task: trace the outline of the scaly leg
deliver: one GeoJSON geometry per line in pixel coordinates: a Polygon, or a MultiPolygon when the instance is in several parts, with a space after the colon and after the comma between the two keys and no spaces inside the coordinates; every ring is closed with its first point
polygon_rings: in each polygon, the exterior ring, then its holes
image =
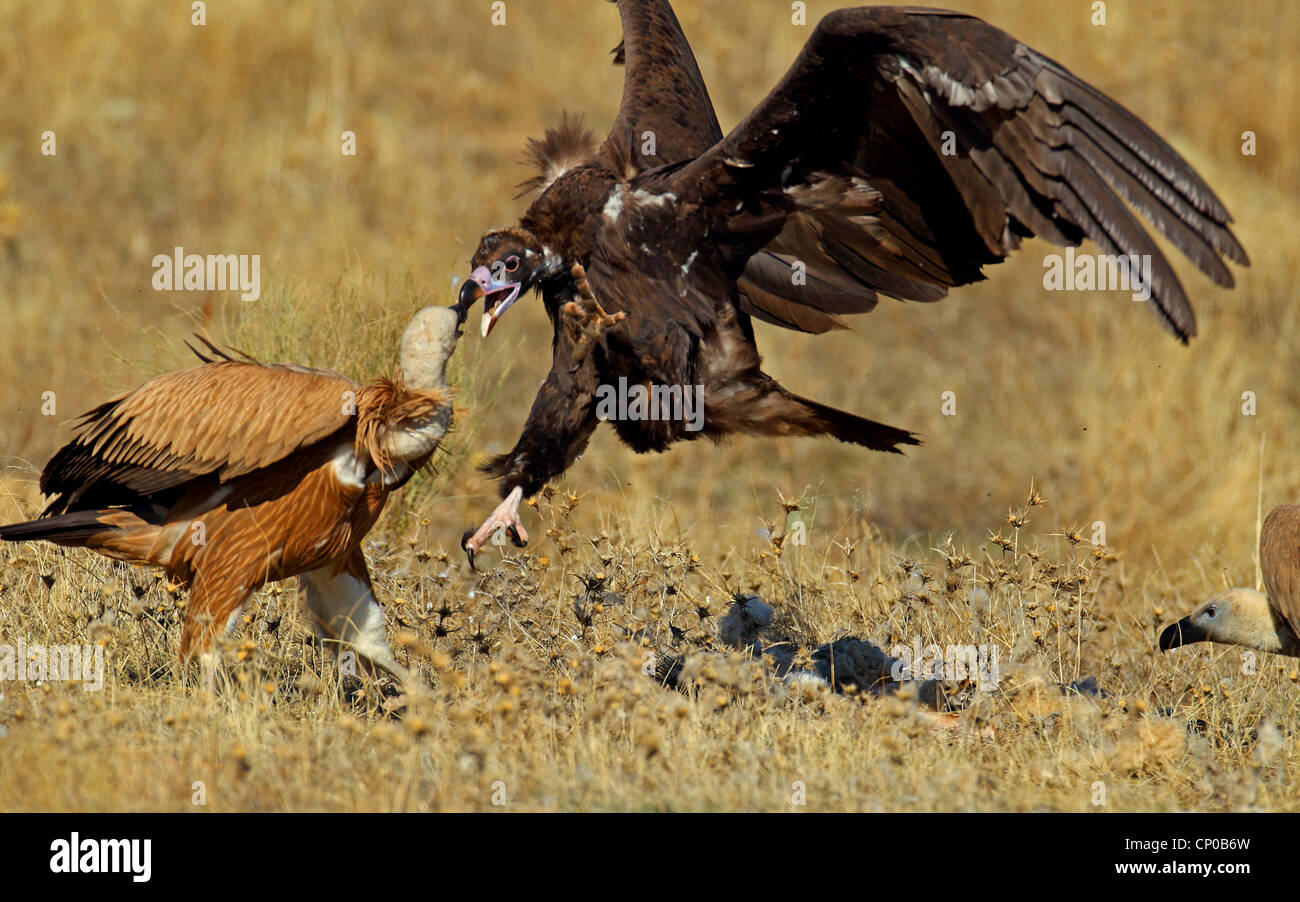
{"type": "Polygon", "coordinates": [[[528,535],[519,517],[518,509],[523,496],[521,487],[516,486],[474,533],[465,535],[462,540],[462,547],[466,552],[472,569],[476,555],[499,528],[505,528],[513,543],[518,547],[524,547],[528,540],[528,535]]]}
{"type": "Polygon", "coordinates": [[[569,317],[564,325],[575,338],[572,359],[575,366],[581,364],[594,345],[610,328],[626,319],[626,314],[622,311],[612,314],[604,310],[595,296],[581,264],[574,263],[571,272],[580,301],[570,301],[561,310],[569,317]]]}

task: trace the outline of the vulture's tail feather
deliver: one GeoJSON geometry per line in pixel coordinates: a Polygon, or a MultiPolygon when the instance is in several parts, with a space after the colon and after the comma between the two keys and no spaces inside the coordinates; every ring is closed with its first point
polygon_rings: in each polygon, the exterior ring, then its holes
{"type": "Polygon", "coordinates": [[[901,446],[922,444],[914,433],[871,420],[797,396],[792,397],[808,409],[821,432],[843,442],[854,444],[876,451],[902,454],[901,446]]]}
{"type": "Polygon", "coordinates": [[[0,540],[17,542],[43,540],[65,545],[78,545],[112,527],[99,520],[107,512],[95,510],[87,510],[46,517],[0,527],[0,540]]]}

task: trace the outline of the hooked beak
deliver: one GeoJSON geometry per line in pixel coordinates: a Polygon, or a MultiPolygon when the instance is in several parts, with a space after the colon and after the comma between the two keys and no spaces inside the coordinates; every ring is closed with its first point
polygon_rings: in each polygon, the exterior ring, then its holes
{"type": "Polygon", "coordinates": [[[482,337],[487,337],[498,319],[517,299],[522,288],[521,283],[494,280],[487,266],[479,266],[473,272],[461,290],[459,306],[467,313],[469,308],[478,297],[483,297],[485,309],[482,319],[481,332],[482,337]]]}
{"type": "Polygon", "coordinates": [[[459,292],[458,301],[453,307],[458,316],[458,326],[465,323],[470,309],[477,300],[483,296],[482,287],[471,278],[463,284],[459,292]]]}
{"type": "Polygon", "coordinates": [[[1190,615],[1164,629],[1160,635],[1159,646],[1162,652],[1184,645],[1208,640],[1208,636],[1202,628],[1193,624],[1190,615]]]}

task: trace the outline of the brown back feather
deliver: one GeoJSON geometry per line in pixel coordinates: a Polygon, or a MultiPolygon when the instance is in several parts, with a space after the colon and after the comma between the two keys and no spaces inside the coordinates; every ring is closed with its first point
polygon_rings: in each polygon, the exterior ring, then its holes
{"type": "Polygon", "coordinates": [[[290,365],[261,365],[228,359],[157,376],[139,387],[93,409],[81,418],[77,435],[52,458],[43,471],[40,486],[44,494],[57,496],[46,513],[60,513],[103,480],[145,494],[178,485],[199,475],[215,473],[223,482],[266,466],[347,426],[350,418],[345,408],[347,393],[356,389],[356,384],[334,373],[290,365]]]}

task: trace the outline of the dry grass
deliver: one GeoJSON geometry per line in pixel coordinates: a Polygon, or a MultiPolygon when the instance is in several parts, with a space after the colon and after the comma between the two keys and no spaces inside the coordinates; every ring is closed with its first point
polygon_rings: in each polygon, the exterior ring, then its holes
{"type": "MultiPolygon", "coordinates": [[[[0,550],[0,640],[106,641],[113,675],[108,691],[6,685],[0,704],[0,809],[188,809],[193,780],[207,782],[211,809],[487,808],[498,779],[512,805],[528,808],[789,808],[792,782],[806,784],[809,808],[1085,808],[1101,780],[1111,808],[1296,807],[1286,787],[1300,757],[1293,735],[1270,753],[1252,740],[1259,723],[1296,721],[1294,662],[1260,658],[1257,675],[1242,675],[1238,651],[1206,648],[1159,658],[1153,627],[1222,585],[1250,583],[1262,436],[1264,506],[1299,498],[1296,366],[1296,277],[1300,80],[1294,55],[1300,10],[1280,0],[1225,13],[1216,2],[1110,4],[1110,25],[1093,29],[1086,8],[995,0],[954,4],[992,20],[1122,100],[1194,162],[1233,212],[1254,263],[1227,292],[1180,264],[1203,334],[1183,349],[1126,297],[1043,293],[1039,243],[939,306],[886,303],[847,333],[812,338],[759,328],[769,369],[797,391],[923,433],[927,445],[899,459],[816,441],[745,440],[638,458],[604,432],[529,522],[537,539],[480,585],[451,550],[492,498],[473,462],[512,443],[548,361],[549,333],[538,304],[519,304],[488,344],[467,337],[457,377],[466,411],[443,468],[392,506],[371,548],[393,627],[416,637],[408,652],[434,686],[398,719],[343,701],[304,635],[290,594],[263,593],[231,653],[237,688],[208,699],[170,678],[178,602],[142,573],[46,548],[0,550]],[[777,607],[781,629],[811,645],[841,635],[959,644],[989,636],[1026,670],[964,714],[974,733],[937,736],[905,701],[791,697],[734,659],[695,697],[656,688],[622,629],[668,648],[670,619],[688,650],[707,644],[693,607],[753,587],[777,607]],[[603,569],[624,601],[581,631],[572,605],[577,579],[603,569]],[[781,534],[779,496],[804,499],[809,543],[777,554],[766,534],[781,534]],[[1108,696],[1073,699],[1020,683],[1041,672],[1058,681],[1095,676],[1108,696]],[[1031,482],[1051,500],[1017,531],[1002,518],[1031,482]],[[1102,520],[1114,561],[1058,536],[1102,520]],[[425,606],[463,608],[442,637],[425,606]],[[947,535],[978,563],[949,572],[947,535]],[[1245,129],[1259,134],[1259,155],[1239,154],[1245,129]],[[940,415],[941,392],[957,392],[958,415],[940,415]],[[1240,414],[1242,392],[1257,394],[1257,416],[1240,414]],[[1008,552],[986,538],[1024,532],[1008,552]]],[[[419,305],[446,302],[481,230],[516,218],[521,141],[575,108],[599,129],[616,110],[621,76],[604,53],[619,39],[615,11],[594,0],[510,4],[507,28],[490,28],[486,3],[341,3],[288,6],[270,17],[257,2],[210,3],[208,26],[192,28],[185,10],[140,1],[98,5],[52,2],[0,8],[0,310],[2,520],[29,515],[39,500],[31,479],[77,414],[120,387],[184,361],[182,338],[197,327],[261,356],[331,367],[358,377],[393,366],[398,329],[419,305]],[[178,244],[194,252],[262,254],[263,299],[152,291],[150,259],[178,244]],[[358,133],[358,157],[338,153],[343,129],[358,133]],[[39,155],[44,130],[58,133],[58,156],[39,155]],[[44,391],[56,392],[58,416],[39,414],[44,391]]],[[[677,3],[725,125],[735,122],[783,71],[807,33],[788,25],[789,3],[712,4],[677,3]]]]}

